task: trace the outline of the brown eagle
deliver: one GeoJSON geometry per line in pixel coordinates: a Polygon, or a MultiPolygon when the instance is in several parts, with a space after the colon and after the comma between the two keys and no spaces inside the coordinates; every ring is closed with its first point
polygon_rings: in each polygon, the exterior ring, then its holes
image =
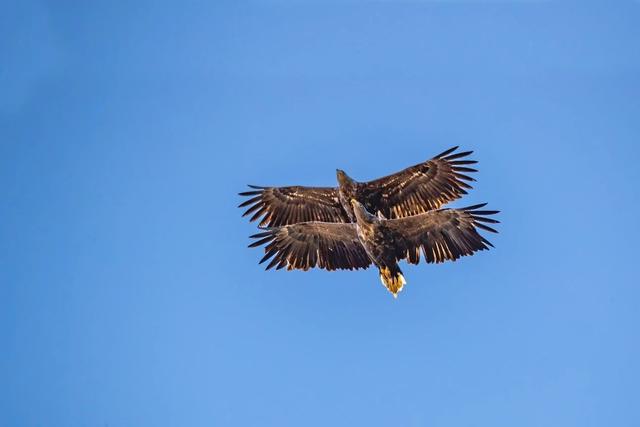
{"type": "Polygon", "coordinates": [[[359,200],[351,199],[350,203],[356,223],[322,222],[307,222],[265,228],[263,232],[250,236],[258,240],[248,246],[254,247],[266,244],[265,254],[260,263],[271,260],[265,269],[280,268],[307,270],[316,267],[327,270],[368,268],[372,263],[378,268],[383,285],[396,297],[406,283],[397,261],[405,258],[410,264],[419,264],[421,251],[428,263],[438,263],[459,258],[494,246],[478,232],[478,228],[491,232],[498,232],[486,224],[500,222],[489,217],[499,211],[479,210],[486,205],[482,204],[459,209],[439,209],[404,218],[389,219],[371,214],[359,200]]]}
{"type": "Polygon", "coordinates": [[[435,209],[466,194],[466,189],[472,188],[466,181],[476,181],[464,173],[478,171],[467,166],[478,162],[466,158],[473,151],[457,152],[458,146],[451,148],[427,161],[410,167],[394,174],[368,182],[358,182],[352,179],[342,170],[337,170],[338,187],[305,187],[301,186],[273,187],[249,186],[255,190],[239,193],[250,198],[239,205],[239,207],[248,207],[243,216],[252,214],[251,221],[261,218],[259,225],[273,227],[315,221],[339,223],[348,223],[357,221],[350,200],[355,199],[363,205],[367,211],[392,219],[421,214],[435,209]]]}

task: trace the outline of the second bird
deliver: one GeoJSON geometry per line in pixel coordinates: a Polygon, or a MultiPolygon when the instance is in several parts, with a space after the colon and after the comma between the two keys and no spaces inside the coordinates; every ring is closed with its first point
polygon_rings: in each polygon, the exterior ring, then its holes
{"type": "Polygon", "coordinates": [[[454,261],[463,256],[473,255],[477,251],[488,249],[491,243],[478,232],[478,228],[492,232],[497,231],[485,223],[499,223],[490,217],[499,211],[480,210],[484,204],[458,209],[441,209],[406,218],[388,220],[368,213],[360,202],[352,198],[351,202],[357,222],[348,224],[319,222],[309,222],[268,228],[263,232],[250,236],[257,239],[250,247],[265,245],[265,255],[260,262],[271,260],[267,267],[306,270],[316,267],[328,270],[368,268],[372,263],[378,268],[383,285],[396,297],[406,283],[397,261],[405,258],[410,264],[419,264],[421,252],[428,263],[439,263],[449,260],[454,261]]]}

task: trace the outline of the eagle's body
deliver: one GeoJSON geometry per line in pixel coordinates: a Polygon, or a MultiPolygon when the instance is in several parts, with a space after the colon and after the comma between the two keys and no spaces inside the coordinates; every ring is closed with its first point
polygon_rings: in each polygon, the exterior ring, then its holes
{"type": "Polygon", "coordinates": [[[498,223],[487,216],[498,212],[476,210],[485,205],[478,205],[460,209],[443,209],[424,213],[407,218],[391,219],[373,215],[355,198],[350,203],[356,223],[307,222],[267,228],[265,232],[250,236],[259,240],[251,244],[250,247],[266,244],[264,256],[260,263],[272,258],[267,268],[307,269],[317,267],[329,270],[367,268],[373,263],[379,270],[382,282],[395,297],[406,282],[397,263],[401,259],[406,259],[409,263],[418,264],[422,252],[428,262],[443,262],[447,260],[455,260],[462,256],[471,255],[477,251],[487,249],[492,244],[478,233],[477,228],[495,232],[492,228],[482,223],[498,223]]]}
{"type": "Polygon", "coordinates": [[[406,282],[398,265],[395,252],[396,246],[396,239],[402,239],[402,236],[387,226],[386,219],[371,215],[360,203],[353,199],[352,204],[356,221],[356,229],[359,240],[373,264],[379,268],[381,280],[383,284],[395,297],[402,288],[406,282]]]}
{"type": "Polygon", "coordinates": [[[345,223],[355,222],[354,210],[351,204],[352,199],[358,200],[369,212],[391,219],[407,217],[424,213],[435,209],[466,194],[466,190],[472,187],[466,182],[475,180],[464,174],[477,171],[467,166],[477,161],[463,159],[472,152],[454,152],[458,147],[453,147],[429,160],[405,169],[397,173],[367,182],[358,182],[348,177],[344,171],[337,170],[338,188],[293,186],[285,187],[266,187],[250,186],[254,190],[241,193],[239,195],[251,197],[239,205],[247,208],[243,215],[253,214],[250,221],[260,219],[260,225],[272,227],[315,221],[345,223]]]}

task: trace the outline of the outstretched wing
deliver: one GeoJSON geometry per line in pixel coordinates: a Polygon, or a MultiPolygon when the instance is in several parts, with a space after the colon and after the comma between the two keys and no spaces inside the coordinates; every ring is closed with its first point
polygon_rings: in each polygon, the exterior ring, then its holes
{"type": "Polygon", "coordinates": [[[296,269],[307,270],[314,267],[318,267],[326,270],[367,268],[371,262],[358,238],[355,224],[328,223],[322,222],[308,222],[292,225],[270,228],[261,233],[256,234],[250,237],[258,240],[248,246],[255,247],[266,243],[265,254],[260,263],[272,258],[266,269],[274,268],[279,269],[285,267],[289,270],[296,269]]]}
{"type": "Polygon", "coordinates": [[[434,211],[411,217],[385,221],[386,226],[396,235],[396,245],[394,249],[397,260],[406,258],[409,263],[418,264],[420,259],[421,249],[428,263],[439,263],[448,260],[455,260],[463,256],[472,255],[477,251],[488,249],[493,245],[478,232],[478,228],[495,233],[498,232],[486,223],[499,223],[499,221],[488,217],[500,211],[478,210],[487,204],[481,204],[459,209],[445,209],[434,211]]]}
{"type": "Polygon", "coordinates": [[[339,201],[337,188],[329,188],[293,186],[285,187],[261,187],[249,185],[255,190],[239,193],[239,195],[251,197],[239,205],[239,207],[248,207],[243,216],[253,213],[250,222],[260,218],[260,225],[272,227],[303,222],[317,221],[347,223],[349,220],[339,201]]]}
{"type": "Polygon", "coordinates": [[[416,215],[433,210],[466,194],[466,189],[473,188],[466,182],[476,180],[464,173],[475,172],[478,170],[465,166],[477,163],[477,161],[465,159],[473,151],[455,152],[457,145],[425,162],[413,166],[394,174],[365,183],[365,190],[374,206],[388,218],[401,218],[416,215]]]}

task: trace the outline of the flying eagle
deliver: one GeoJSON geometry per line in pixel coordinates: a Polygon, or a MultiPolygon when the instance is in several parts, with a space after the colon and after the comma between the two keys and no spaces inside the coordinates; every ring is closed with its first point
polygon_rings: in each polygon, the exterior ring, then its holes
{"type": "Polygon", "coordinates": [[[316,267],[327,270],[368,268],[372,263],[378,268],[382,284],[396,297],[406,282],[398,264],[399,260],[406,259],[408,263],[419,264],[421,251],[428,263],[438,263],[459,258],[494,246],[478,232],[478,228],[491,232],[498,232],[487,224],[500,222],[489,217],[499,211],[479,210],[487,204],[481,204],[459,209],[439,209],[404,218],[388,219],[368,212],[364,205],[356,199],[350,199],[356,223],[322,222],[307,222],[265,228],[263,232],[250,236],[258,240],[248,246],[255,247],[266,244],[265,254],[260,263],[271,260],[265,269],[280,268],[307,270],[316,267]]]}
{"type": "Polygon", "coordinates": [[[463,196],[471,187],[466,181],[476,181],[465,173],[478,171],[467,166],[478,162],[466,158],[473,151],[457,152],[456,146],[422,163],[410,167],[394,174],[368,182],[358,182],[352,179],[343,170],[337,170],[338,187],[305,187],[301,186],[273,187],[250,186],[254,190],[240,193],[250,198],[239,205],[239,207],[248,207],[242,216],[253,214],[250,221],[254,221],[260,218],[260,226],[273,227],[315,221],[338,223],[349,223],[357,221],[351,203],[352,198],[359,201],[367,211],[392,219],[407,217],[438,209],[443,205],[463,196]]]}

